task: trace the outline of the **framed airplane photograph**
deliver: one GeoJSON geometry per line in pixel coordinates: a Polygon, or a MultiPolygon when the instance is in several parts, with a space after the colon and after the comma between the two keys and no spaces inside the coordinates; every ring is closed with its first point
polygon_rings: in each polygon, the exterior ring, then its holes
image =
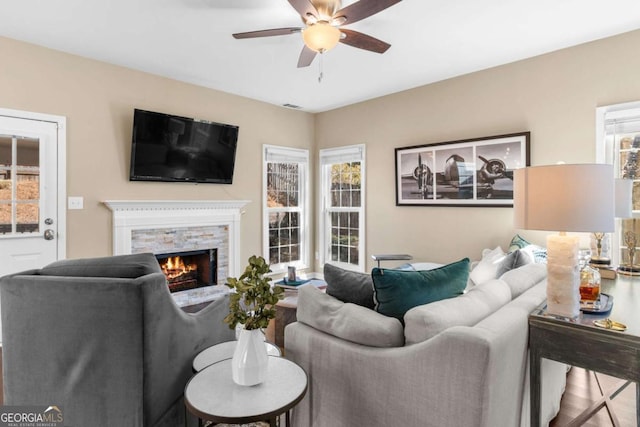
{"type": "Polygon", "coordinates": [[[530,165],[530,131],[511,134],[494,136],[405,147],[395,149],[396,190],[396,206],[444,206],[513,207],[513,171],[530,165]]]}

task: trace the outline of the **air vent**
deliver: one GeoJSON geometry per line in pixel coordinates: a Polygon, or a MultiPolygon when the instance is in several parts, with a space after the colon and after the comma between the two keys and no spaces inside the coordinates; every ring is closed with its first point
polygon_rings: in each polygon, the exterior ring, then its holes
{"type": "Polygon", "coordinates": [[[300,106],[288,103],[286,103],[282,105],[287,108],[296,109],[301,109],[302,107],[300,106]]]}

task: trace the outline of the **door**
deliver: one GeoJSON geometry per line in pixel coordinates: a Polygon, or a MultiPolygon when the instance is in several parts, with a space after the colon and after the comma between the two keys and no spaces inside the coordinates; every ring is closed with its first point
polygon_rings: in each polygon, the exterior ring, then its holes
{"type": "Polygon", "coordinates": [[[58,122],[7,116],[0,109],[0,276],[28,269],[38,268],[61,257],[59,249],[58,168],[58,122]]]}

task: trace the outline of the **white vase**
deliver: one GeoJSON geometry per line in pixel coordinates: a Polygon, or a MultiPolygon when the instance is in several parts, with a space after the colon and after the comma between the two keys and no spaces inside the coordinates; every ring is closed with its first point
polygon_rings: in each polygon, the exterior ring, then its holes
{"type": "Polygon", "coordinates": [[[232,377],[234,382],[239,385],[250,386],[263,382],[266,376],[268,363],[268,356],[266,347],[264,343],[264,335],[260,329],[250,330],[242,329],[240,332],[237,345],[232,358],[232,377]]]}

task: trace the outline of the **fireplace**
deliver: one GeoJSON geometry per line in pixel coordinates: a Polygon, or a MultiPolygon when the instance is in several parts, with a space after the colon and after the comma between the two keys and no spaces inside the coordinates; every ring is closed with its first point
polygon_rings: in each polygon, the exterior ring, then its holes
{"type": "Polygon", "coordinates": [[[177,305],[181,307],[190,307],[211,301],[230,291],[224,284],[228,276],[236,277],[242,273],[240,258],[240,222],[246,200],[224,200],[218,201],[208,200],[109,200],[103,202],[113,213],[113,255],[150,252],[156,255],[183,252],[209,251],[209,248],[216,248],[214,275],[210,283],[214,286],[202,286],[182,291],[177,290],[171,294],[177,305]]]}
{"type": "Polygon", "coordinates": [[[170,292],[184,291],[217,284],[217,249],[210,249],[206,250],[186,251],[158,254],[155,255],[167,279],[167,282],[170,292]]]}

